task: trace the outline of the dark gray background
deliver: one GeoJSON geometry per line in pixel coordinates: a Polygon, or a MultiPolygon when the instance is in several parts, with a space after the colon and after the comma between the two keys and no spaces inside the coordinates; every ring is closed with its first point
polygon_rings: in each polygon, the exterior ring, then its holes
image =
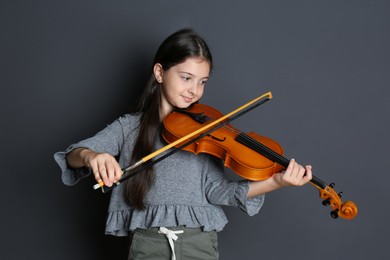
{"type": "Polygon", "coordinates": [[[322,0],[274,1],[55,1],[1,0],[0,7],[1,158],[1,259],[126,259],[128,240],[103,235],[108,195],[91,190],[92,179],[85,180],[72,188],[61,184],[59,169],[52,157],[54,152],[63,149],[71,143],[90,136],[129,110],[144,84],[157,46],[167,35],[183,27],[192,27],[207,39],[215,58],[215,69],[202,101],[226,113],[267,91],[272,91],[274,99],[233,123],[243,131],[254,131],[279,141],[285,149],[286,157],[312,164],[316,176],[327,182],[336,182],[335,190],[344,192],[343,200],[353,200],[359,207],[359,214],[353,221],[330,219],[329,208],[322,206],[316,189],[310,185],[300,188],[288,188],[268,194],[261,213],[251,218],[234,208],[226,208],[229,223],[219,235],[221,259],[382,259],[390,256],[388,249],[389,217],[389,174],[388,170],[390,78],[390,1],[328,1],[322,0]]]}

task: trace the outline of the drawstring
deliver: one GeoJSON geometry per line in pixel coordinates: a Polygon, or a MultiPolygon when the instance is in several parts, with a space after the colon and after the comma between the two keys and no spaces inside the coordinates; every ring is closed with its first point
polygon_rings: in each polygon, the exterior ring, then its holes
{"type": "Polygon", "coordinates": [[[170,230],[165,227],[160,227],[158,233],[164,234],[167,238],[169,242],[171,248],[172,254],[172,260],[176,260],[176,258],[174,248],[174,240],[175,242],[178,238],[179,237],[175,235],[177,234],[180,234],[185,232],[182,230],[178,230],[176,231],[170,230]]]}

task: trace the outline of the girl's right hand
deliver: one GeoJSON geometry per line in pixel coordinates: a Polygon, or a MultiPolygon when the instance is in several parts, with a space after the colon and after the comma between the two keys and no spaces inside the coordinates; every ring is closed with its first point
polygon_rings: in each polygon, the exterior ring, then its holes
{"type": "Polygon", "coordinates": [[[88,149],[83,149],[85,150],[80,151],[80,155],[83,161],[85,166],[91,168],[95,178],[98,183],[103,181],[106,186],[110,187],[120,179],[122,175],[122,170],[115,158],[111,155],[107,153],[98,153],[88,149]]]}

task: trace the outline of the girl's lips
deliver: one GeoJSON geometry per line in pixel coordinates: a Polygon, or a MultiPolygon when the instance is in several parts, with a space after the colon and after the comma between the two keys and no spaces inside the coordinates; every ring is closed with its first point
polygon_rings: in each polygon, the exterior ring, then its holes
{"type": "Polygon", "coordinates": [[[194,98],[191,98],[183,96],[184,101],[188,103],[191,103],[193,99],[194,98]]]}

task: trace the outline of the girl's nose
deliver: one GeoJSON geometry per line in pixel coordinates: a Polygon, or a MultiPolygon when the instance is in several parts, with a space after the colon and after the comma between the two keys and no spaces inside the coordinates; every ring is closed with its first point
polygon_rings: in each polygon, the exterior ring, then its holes
{"type": "Polygon", "coordinates": [[[197,94],[198,88],[196,83],[194,84],[193,84],[191,88],[188,89],[188,94],[189,92],[192,96],[196,96],[197,94]]]}

